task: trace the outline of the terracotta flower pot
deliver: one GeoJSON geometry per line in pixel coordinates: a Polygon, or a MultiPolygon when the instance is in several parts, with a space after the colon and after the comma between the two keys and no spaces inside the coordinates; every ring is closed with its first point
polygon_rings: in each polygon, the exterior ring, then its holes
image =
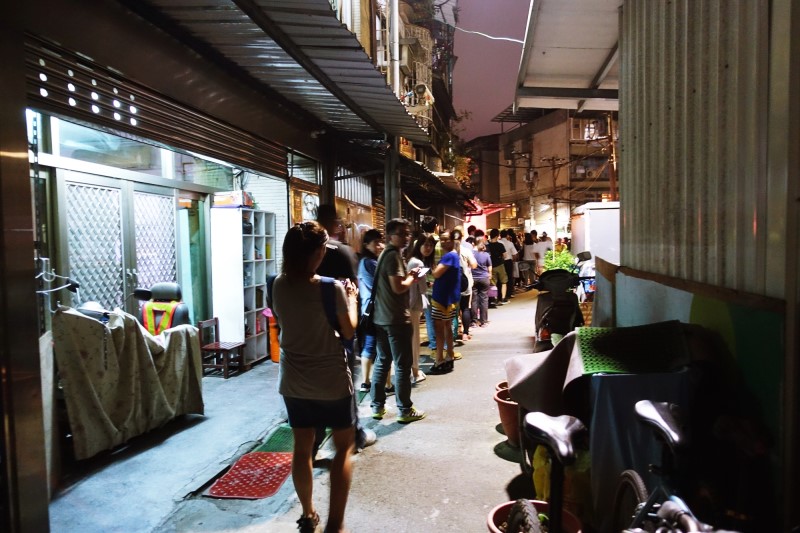
{"type": "Polygon", "coordinates": [[[501,381],[495,385],[495,391],[498,391],[506,389],[510,388],[507,381],[501,381]]]}
{"type": "Polygon", "coordinates": [[[500,389],[495,392],[494,398],[498,406],[501,422],[504,432],[508,439],[508,442],[512,447],[519,448],[519,441],[518,404],[511,399],[508,389],[500,389]]]}
{"type": "MultiPolygon", "coordinates": [[[[487,517],[487,525],[489,533],[502,533],[500,526],[508,520],[508,515],[515,501],[508,501],[497,506],[490,511],[487,517]]],[[[577,517],[564,509],[562,512],[562,528],[563,533],[581,533],[581,522],[577,517]]],[[[549,513],[549,506],[547,502],[535,500],[531,500],[539,513],[549,513]]]]}

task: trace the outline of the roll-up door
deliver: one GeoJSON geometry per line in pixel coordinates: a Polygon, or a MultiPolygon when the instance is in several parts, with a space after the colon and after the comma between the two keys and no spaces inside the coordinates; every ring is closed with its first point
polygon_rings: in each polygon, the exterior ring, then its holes
{"type": "Polygon", "coordinates": [[[241,167],[281,178],[287,178],[287,151],[281,145],[246,132],[166,97],[146,87],[129,80],[112,70],[95,64],[87,58],[32,35],[27,35],[25,44],[27,89],[30,106],[36,109],[112,132],[129,134],[140,140],[161,142],[166,146],[207,155],[241,167]]]}

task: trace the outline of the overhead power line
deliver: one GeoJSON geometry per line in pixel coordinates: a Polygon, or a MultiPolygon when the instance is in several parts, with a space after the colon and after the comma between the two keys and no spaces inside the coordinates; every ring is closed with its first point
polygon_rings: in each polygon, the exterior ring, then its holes
{"type": "Polygon", "coordinates": [[[458,30],[467,33],[479,35],[493,40],[499,40],[512,42],[522,44],[524,44],[524,41],[508,37],[502,37],[494,36],[481,32],[477,31],[467,30],[457,26],[453,26],[458,30]]]}

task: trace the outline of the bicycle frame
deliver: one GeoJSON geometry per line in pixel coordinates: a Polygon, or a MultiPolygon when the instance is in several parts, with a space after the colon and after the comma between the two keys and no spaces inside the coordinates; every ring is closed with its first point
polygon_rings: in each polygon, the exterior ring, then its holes
{"type": "Polygon", "coordinates": [[[655,488],[646,502],[639,505],[630,525],[629,529],[642,527],[648,520],[657,525],[665,518],[658,513],[663,502],[667,501],[671,501],[679,507],[681,512],[680,519],[685,520],[691,521],[684,524],[685,528],[694,526],[697,529],[686,529],[689,531],[695,530],[702,531],[703,524],[695,517],[688,506],[683,499],[673,493],[666,486],[660,485],[655,488]]]}

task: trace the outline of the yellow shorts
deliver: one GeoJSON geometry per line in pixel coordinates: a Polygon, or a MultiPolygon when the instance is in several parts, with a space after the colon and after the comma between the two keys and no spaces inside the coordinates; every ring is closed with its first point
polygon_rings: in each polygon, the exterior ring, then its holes
{"type": "Polygon", "coordinates": [[[459,302],[454,303],[446,306],[435,301],[431,300],[431,315],[433,319],[446,320],[451,320],[455,317],[459,307],[459,302]]]}

